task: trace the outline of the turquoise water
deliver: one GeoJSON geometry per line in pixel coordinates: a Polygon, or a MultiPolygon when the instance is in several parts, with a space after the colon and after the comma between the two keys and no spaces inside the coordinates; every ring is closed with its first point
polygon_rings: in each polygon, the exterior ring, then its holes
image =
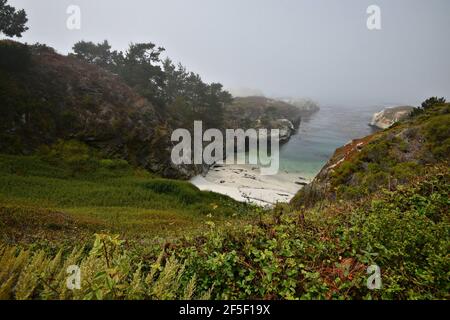
{"type": "Polygon", "coordinates": [[[382,107],[376,106],[374,107],[321,107],[321,110],[307,118],[304,118],[296,135],[292,136],[286,144],[281,147],[280,154],[280,171],[291,173],[297,173],[308,178],[312,177],[316,175],[338,147],[342,146],[353,139],[363,137],[372,133],[373,129],[368,124],[372,117],[373,113],[380,111],[382,107]]]}

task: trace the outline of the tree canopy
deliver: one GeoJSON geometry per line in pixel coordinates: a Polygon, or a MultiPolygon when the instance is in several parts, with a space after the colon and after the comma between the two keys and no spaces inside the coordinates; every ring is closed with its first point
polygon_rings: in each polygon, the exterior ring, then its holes
{"type": "Polygon", "coordinates": [[[23,9],[21,10],[17,10],[13,7],[7,4],[7,0],[0,0],[0,32],[6,35],[11,37],[15,36],[17,37],[21,37],[22,33],[29,29],[25,26],[28,20],[26,13],[23,9]]]}
{"type": "Polygon", "coordinates": [[[223,106],[231,101],[231,95],[225,91],[220,83],[206,84],[197,73],[190,72],[181,64],[176,65],[168,58],[162,60],[161,55],[164,49],[152,43],[141,43],[131,44],[126,52],[112,50],[107,40],[98,44],[82,41],[75,44],[73,48],[73,55],[89,63],[97,65],[118,75],[130,86],[158,107],[159,112],[170,117],[174,124],[187,126],[192,124],[194,120],[203,120],[205,127],[221,127],[223,116],[223,106]]]}

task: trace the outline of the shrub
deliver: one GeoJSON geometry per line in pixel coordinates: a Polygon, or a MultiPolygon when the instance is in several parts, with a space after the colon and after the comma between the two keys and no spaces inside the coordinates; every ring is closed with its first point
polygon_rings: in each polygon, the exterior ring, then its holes
{"type": "Polygon", "coordinates": [[[31,63],[31,54],[30,50],[28,46],[17,42],[11,41],[0,41],[0,69],[12,72],[21,71],[25,71],[30,67],[31,63]]]}
{"type": "Polygon", "coordinates": [[[175,196],[180,202],[187,205],[196,203],[200,201],[199,192],[197,188],[192,185],[183,182],[165,179],[153,179],[145,184],[145,187],[153,191],[158,194],[162,194],[175,196]]]}
{"type": "Polygon", "coordinates": [[[57,140],[59,141],[50,146],[42,146],[39,153],[48,161],[53,164],[62,164],[71,168],[74,174],[78,172],[84,172],[93,171],[98,165],[98,161],[93,151],[86,145],[76,140],[71,140],[67,141],[63,140],[57,140]]]}
{"type": "Polygon", "coordinates": [[[401,187],[394,191],[384,191],[374,195],[361,205],[331,204],[320,211],[311,210],[295,214],[273,212],[273,217],[267,217],[261,222],[224,231],[209,222],[210,230],[202,236],[186,243],[173,252],[186,262],[186,273],[197,275],[199,289],[214,287],[213,297],[220,299],[387,299],[447,299],[449,290],[448,244],[450,240],[448,214],[450,185],[448,175],[433,174],[416,183],[401,187]],[[367,279],[366,270],[373,263],[381,267],[383,285],[380,290],[371,291],[366,286],[367,279]]]}
{"type": "Polygon", "coordinates": [[[365,264],[376,264],[380,266],[383,276],[383,290],[373,295],[387,299],[399,298],[404,299],[423,299],[444,298],[448,297],[449,283],[449,274],[446,266],[450,262],[447,249],[450,239],[447,208],[449,204],[448,195],[450,191],[448,181],[439,175],[426,181],[407,187],[399,187],[396,192],[387,192],[380,198],[373,201],[369,209],[359,209],[351,217],[350,222],[353,226],[344,232],[344,237],[350,246],[357,254],[358,260],[365,264]]]}
{"type": "Polygon", "coordinates": [[[425,135],[431,151],[437,158],[450,160],[450,114],[446,114],[432,119],[427,123],[424,129],[425,135]]]}
{"type": "Polygon", "coordinates": [[[410,115],[411,119],[418,116],[424,113],[432,108],[437,105],[442,105],[446,103],[446,102],[445,98],[431,97],[426,100],[422,103],[420,107],[414,108],[410,115]]]}
{"type": "Polygon", "coordinates": [[[48,53],[52,54],[56,53],[55,49],[45,44],[40,43],[36,43],[30,46],[30,48],[33,54],[40,55],[48,53]]]}
{"type": "Polygon", "coordinates": [[[108,169],[115,170],[127,169],[131,167],[130,166],[126,160],[118,159],[103,159],[99,161],[100,166],[108,169]]]}

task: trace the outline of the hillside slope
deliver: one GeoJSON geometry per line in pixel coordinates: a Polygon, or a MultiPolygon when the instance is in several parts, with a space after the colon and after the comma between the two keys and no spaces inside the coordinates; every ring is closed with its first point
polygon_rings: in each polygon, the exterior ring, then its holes
{"type": "Polygon", "coordinates": [[[244,218],[252,209],[245,204],[237,202],[225,196],[209,192],[202,192],[188,182],[158,178],[141,169],[134,168],[122,160],[104,159],[98,158],[79,142],[71,141],[53,146],[45,155],[23,156],[0,154],[0,241],[27,243],[37,245],[41,243],[54,243],[71,245],[71,241],[89,240],[95,232],[117,232],[128,238],[144,238],[148,240],[180,232],[191,233],[206,226],[203,223],[205,215],[215,212],[214,222],[233,221],[232,215],[241,212],[240,218],[244,218]]]}
{"type": "Polygon", "coordinates": [[[30,154],[42,145],[49,145],[60,139],[77,139],[101,150],[106,156],[126,159],[131,163],[168,176],[174,175],[177,169],[171,167],[170,160],[163,151],[170,146],[168,140],[160,141],[161,131],[167,130],[163,122],[158,116],[152,104],[137,94],[116,76],[94,65],[90,65],[75,58],[59,55],[50,48],[42,46],[25,46],[18,43],[3,41],[1,45],[3,54],[11,60],[11,56],[16,55],[22,58],[0,65],[0,101],[2,101],[0,131],[0,152],[30,154]]]}
{"type": "Polygon", "coordinates": [[[448,164],[450,160],[450,103],[436,102],[429,105],[414,115],[388,129],[360,139],[356,139],[338,149],[316,177],[313,182],[298,193],[291,203],[298,208],[305,205],[310,206],[321,200],[350,199],[355,199],[363,197],[383,188],[394,189],[397,185],[405,183],[426,171],[427,166],[434,165],[440,163],[448,164]]]}

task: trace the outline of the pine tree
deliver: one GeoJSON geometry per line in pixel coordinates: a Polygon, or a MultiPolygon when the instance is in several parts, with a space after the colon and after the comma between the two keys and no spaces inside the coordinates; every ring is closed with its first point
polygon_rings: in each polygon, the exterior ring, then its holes
{"type": "Polygon", "coordinates": [[[24,9],[16,11],[14,7],[7,5],[7,0],[0,0],[0,32],[10,37],[16,36],[17,37],[21,37],[22,33],[29,29],[26,26],[28,19],[24,9]]]}

